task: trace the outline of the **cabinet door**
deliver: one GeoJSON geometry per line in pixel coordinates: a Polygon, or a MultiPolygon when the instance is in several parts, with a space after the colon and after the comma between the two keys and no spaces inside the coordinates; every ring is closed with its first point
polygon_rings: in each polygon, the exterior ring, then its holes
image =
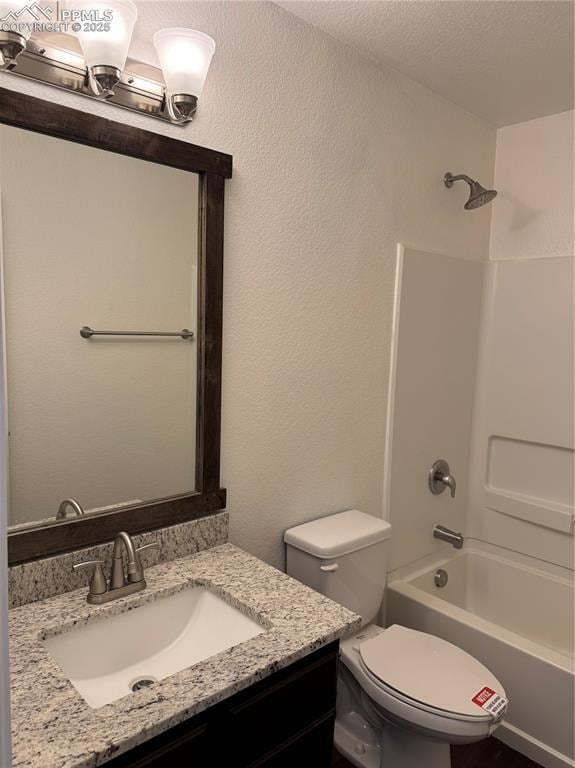
{"type": "Polygon", "coordinates": [[[213,764],[208,760],[207,725],[203,724],[195,727],[184,723],[149,741],[131,750],[127,753],[106,764],[113,768],[200,768],[213,764]]]}
{"type": "Polygon", "coordinates": [[[253,764],[250,768],[294,768],[298,766],[305,768],[330,768],[332,761],[333,744],[334,716],[329,716],[304,733],[298,738],[264,759],[253,764]]]}
{"type": "Polygon", "coordinates": [[[337,669],[337,647],[328,651],[324,650],[281,671],[268,680],[245,691],[240,700],[232,699],[228,705],[222,723],[228,751],[227,763],[238,768],[249,766],[255,761],[272,752],[279,746],[297,738],[313,724],[333,715],[335,707],[337,669]]]}

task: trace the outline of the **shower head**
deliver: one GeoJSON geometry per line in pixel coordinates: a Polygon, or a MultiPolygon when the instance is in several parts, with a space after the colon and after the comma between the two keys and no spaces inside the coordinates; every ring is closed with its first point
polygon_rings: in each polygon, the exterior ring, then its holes
{"type": "Polygon", "coordinates": [[[470,188],[470,194],[468,199],[464,206],[465,210],[471,210],[482,206],[490,202],[497,196],[497,190],[487,190],[478,182],[463,174],[454,176],[448,171],[444,177],[444,183],[447,188],[451,188],[455,181],[462,180],[466,181],[470,188]]]}

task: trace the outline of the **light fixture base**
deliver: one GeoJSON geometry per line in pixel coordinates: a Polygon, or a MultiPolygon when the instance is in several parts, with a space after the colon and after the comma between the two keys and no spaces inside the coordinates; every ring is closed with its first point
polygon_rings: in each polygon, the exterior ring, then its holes
{"type": "Polygon", "coordinates": [[[120,82],[121,76],[121,71],[115,67],[103,65],[98,65],[88,68],[87,73],[88,83],[93,95],[99,98],[106,98],[114,95],[114,87],[120,82]]]}
{"type": "Polygon", "coordinates": [[[18,57],[26,48],[26,40],[24,36],[18,33],[11,31],[0,31],[0,70],[4,70],[14,65],[18,57]]]}
{"type": "Polygon", "coordinates": [[[197,97],[191,94],[173,94],[166,97],[166,108],[172,121],[181,124],[189,122],[193,120],[197,111],[198,103],[197,97]]]}

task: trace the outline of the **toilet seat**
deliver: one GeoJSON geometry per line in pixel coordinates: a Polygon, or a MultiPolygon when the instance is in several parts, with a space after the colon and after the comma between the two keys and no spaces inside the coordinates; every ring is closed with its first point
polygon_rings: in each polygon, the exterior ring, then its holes
{"type": "Polygon", "coordinates": [[[385,631],[359,645],[360,662],[364,672],[375,684],[388,694],[418,709],[459,720],[486,721],[499,721],[505,713],[505,706],[494,716],[472,700],[486,687],[505,700],[506,696],[503,687],[492,673],[476,659],[458,647],[438,637],[397,625],[393,625],[385,631]]]}

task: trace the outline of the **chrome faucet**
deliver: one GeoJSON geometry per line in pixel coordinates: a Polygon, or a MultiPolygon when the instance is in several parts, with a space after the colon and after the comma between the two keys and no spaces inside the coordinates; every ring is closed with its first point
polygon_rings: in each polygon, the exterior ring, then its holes
{"type": "Polygon", "coordinates": [[[463,548],[464,538],[461,533],[457,533],[441,525],[435,525],[433,529],[433,536],[436,538],[451,544],[454,548],[459,549],[463,548]]]}
{"type": "Polygon", "coordinates": [[[58,511],[56,515],[56,520],[64,519],[67,518],[67,508],[70,507],[74,513],[78,516],[82,516],[85,514],[83,509],[77,500],[71,498],[67,498],[62,501],[59,506],[58,511]]]}
{"type": "Polygon", "coordinates": [[[111,577],[108,584],[103,572],[103,560],[97,560],[84,562],[73,566],[74,570],[94,565],[94,569],[87,598],[88,602],[92,604],[102,604],[145,589],[146,583],[144,576],[144,570],[140,560],[139,553],[145,550],[153,548],[159,549],[159,543],[155,542],[136,548],[130,535],[125,532],[119,532],[116,537],[114,543],[111,577]],[[124,569],[123,548],[126,552],[126,569],[124,569]]]}
{"type": "Polygon", "coordinates": [[[451,496],[454,499],[456,491],[456,480],[450,472],[450,468],[448,462],[442,459],[434,462],[428,474],[428,484],[431,492],[435,495],[440,494],[448,487],[450,488],[451,496]]]}

